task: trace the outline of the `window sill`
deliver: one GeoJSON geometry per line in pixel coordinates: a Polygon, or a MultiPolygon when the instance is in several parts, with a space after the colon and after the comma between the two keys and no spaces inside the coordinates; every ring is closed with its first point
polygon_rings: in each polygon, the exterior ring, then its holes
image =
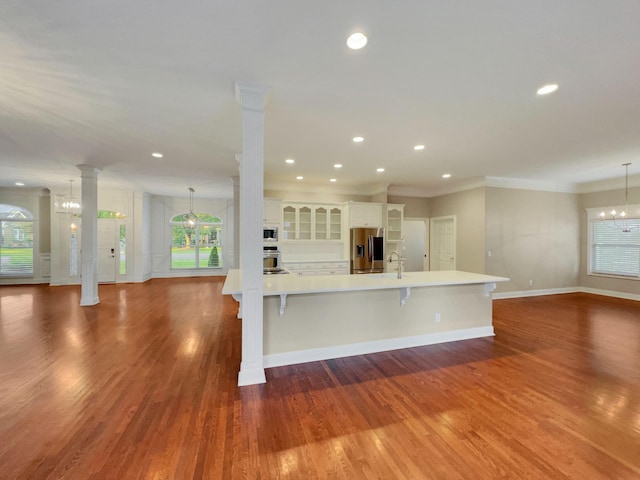
{"type": "Polygon", "coordinates": [[[588,272],[587,275],[596,277],[609,278],[621,280],[626,280],[639,281],[640,277],[638,276],[627,276],[621,275],[605,274],[588,272]]]}

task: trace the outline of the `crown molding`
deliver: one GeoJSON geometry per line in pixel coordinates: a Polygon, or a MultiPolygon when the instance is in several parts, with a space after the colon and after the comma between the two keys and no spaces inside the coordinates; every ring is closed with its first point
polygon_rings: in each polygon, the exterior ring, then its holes
{"type": "MultiPolygon", "coordinates": [[[[619,190],[624,190],[625,184],[624,176],[597,181],[578,184],[578,193],[592,193],[604,191],[619,190]]],[[[640,175],[630,175],[628,179],[628,184],[629,188],[640,187],[640,175]]]]}
{"type": "Polygon", "coordinates": [[[436,188],[430,188],[407,187],[399,185],[391,185],[388,190],[388,194],[392,195],[405,196],[428,198],[455,193],[485,186],[484,178],[478,177],[454,183],[450,183],[436,188]]]}
{"type": "Polygon", "coordinates": [[[361,195],[370,196],[381,193],[387,192],[388,185],[383,184],[351,185],[327,184],[329,185],[300,182],[293,183],[286,181],[272,181],[265,179],[264,190],[278,190],[294,192],[324,193],[346,195],[361,195]]]}
{"type": "Polygon", "coordinates": [[[573,183],[524,179],[500,177],[485,177],[485,186],[489,187],[506,188],[525,190],[530,190],[554,192],[567,193],[578,193],[577,185],[573,183]]]}
{"type": "MultiPolygon", "coordinates": [[[[373,195],[385,192],[390,195],[424,198],[429,198],[456,193],[482,187],[505,188],[524,190],[579,194],[624,189],[624,177],[579,184],[574,183],[500,177],[477,177],[454,183],[449,183],[436,188],[416,187],[388,184],[349,186],[283,182],[265,181],[265,189],[298,192],[329,193],[349,195],[373,195]]],[[[629,188],[640,187],[640,175],[629,176],[629,188]]]]}

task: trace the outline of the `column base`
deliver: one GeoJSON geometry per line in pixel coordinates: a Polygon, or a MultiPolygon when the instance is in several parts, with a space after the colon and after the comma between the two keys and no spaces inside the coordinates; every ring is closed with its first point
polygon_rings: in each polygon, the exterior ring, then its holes
{"type": "Polygon", "coordinates": [[[86,299],[82,298],[80,302],[80,306],[90,306],[95,305],[100,303],[99,297],[97,296],[92,298],[86,299]]]}
{"type": "Polygon", "coordinates": [[[245,386],[257,384],[261,384],[266,383],[266,378],[265,374],[264,369],[260,368],[248,370],[247,369],[241,370],[238,375],[238,386],[245,386]]]}

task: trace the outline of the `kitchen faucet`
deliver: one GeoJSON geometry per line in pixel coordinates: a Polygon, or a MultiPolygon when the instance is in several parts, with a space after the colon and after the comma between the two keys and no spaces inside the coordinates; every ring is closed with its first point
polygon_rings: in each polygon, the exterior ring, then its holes
{"type": "Polygon", "coordinates": [[[397,251],[392,251],[389,255],[388,260],[390,264],[392,262],[392,258],[394,254],[396,255],[398,262],[398,266],[397,271],[398,273],[397,278],[400,279],[402,278],[402,266],[404,259],[397,251]]]}

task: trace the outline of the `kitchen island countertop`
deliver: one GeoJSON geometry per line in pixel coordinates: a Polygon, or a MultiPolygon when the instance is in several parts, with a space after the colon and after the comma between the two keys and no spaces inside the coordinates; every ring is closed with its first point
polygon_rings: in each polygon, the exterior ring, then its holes
{"type": "MultiPolygon", "coordinates": [[[[460,271],[430,271],[428,272],[402,272],[402,278],[398,280],[396,272],[379,274],[302,276],[290,274],[278,275],[268,275],[264,277],[263,296],[269,296],[288,294],[302,294],[347,291],[357,291],[414,287],[481,284],[501,282],[510,280],[508,278],[460,271]]],[[[242,293],[242,272],[238,269],[233,269],[228,272],[222,292],[224,294],[238,295],[242,293]]]]}

